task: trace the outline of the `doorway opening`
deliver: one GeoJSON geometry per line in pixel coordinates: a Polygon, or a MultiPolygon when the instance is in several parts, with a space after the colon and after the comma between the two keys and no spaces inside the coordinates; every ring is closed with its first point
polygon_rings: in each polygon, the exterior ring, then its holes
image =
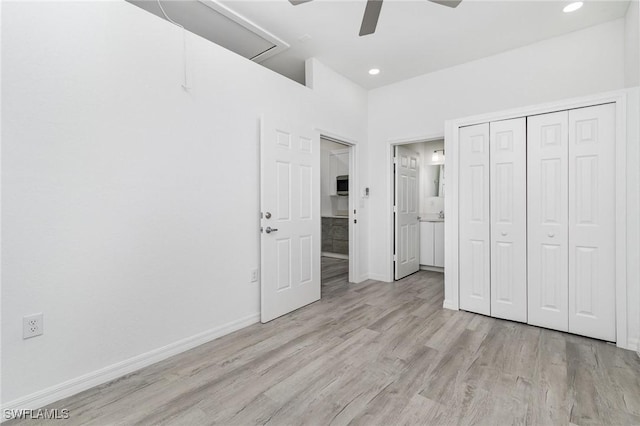
{"type": "Polygon", "coordinates": [[[343,288],[350,282],[354,282],[355,254],[353,239],[354,231],[353,226],[357,223],[355,202],[356,198],[354,177],[354,146],[326,136],[321,136],[320,140],[321,150],[321,279],[321,298],[333,290],[343,288]]]}
{"type": "Polygon", "coordinates": [[[392,260],[393,279],[398,280],[422,270],[444,273],[444,224],[445,218],[444,203],[445,191],[444,168],[444,137],[433,139],[391,144],[391,186],[392,190],[390,204],[392,223],[392,260]]]}

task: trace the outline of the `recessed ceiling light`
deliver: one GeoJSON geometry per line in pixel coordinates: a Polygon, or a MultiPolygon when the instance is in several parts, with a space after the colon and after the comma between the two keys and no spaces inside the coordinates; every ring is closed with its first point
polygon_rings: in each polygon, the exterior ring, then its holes
{"type": "Polygon", "coordinates": [[[369,70],[369,74],[372,75],[376,75],[380,73],[380,70],[376,68],[373,68],[369,70]]]}
{"type": "Polygon", "coordinates": [[[579,1],[571,3],[564,7],[563,11],[566,13],[574,12],[575,11],[579,9],[583,6],[583,2],[582,1],[579,1]]]}

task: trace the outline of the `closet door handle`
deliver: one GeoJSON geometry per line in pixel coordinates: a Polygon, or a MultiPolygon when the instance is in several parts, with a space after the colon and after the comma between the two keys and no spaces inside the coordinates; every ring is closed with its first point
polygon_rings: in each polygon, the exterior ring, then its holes
{"type": "Polygon", "coordinates": [[[549,232],[548,234],[547,234],[549,238],[553,238],[554,237],[554,233],[549,232]]]}
{"type": "Polygon", "coordinates": [[[503,232],[505,231],[501,232],[502,237],[503,236],[507,236],[508,234],[508,232],[503,232]]]}

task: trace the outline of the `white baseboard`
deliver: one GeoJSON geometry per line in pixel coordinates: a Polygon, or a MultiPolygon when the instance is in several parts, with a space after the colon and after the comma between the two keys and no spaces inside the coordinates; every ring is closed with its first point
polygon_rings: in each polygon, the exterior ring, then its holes
{"type": "Polygon", "coordinates": [[[349,256],[344,254],[333,253],[329,252],[321,252],[321,256],[326,257],[349,260],[349,256]]]}
{"type": "Polygon", "coordinates": [[[631,338],[631,337],[627,339],[627,345],[625,349],[631,350],[635,352],[640,356],[640,338],[631,338]]]}
{"type": "Polygon", "coordinates": [[[432,266],[420,265],[420,270],[436,272],[444,273],[445,272],[443,267],[432,266]]]}
{"type": "Polygon", "coordinates": [[[373,280],[384,282],[392,282],[392,280],[390,281],[385,275],[379,274],[369,274],[368,277],[368,279],[373,280]]]}
{"type": "Polygon", "coordinates": [[[458,306],[451,301],[449,300],[444,300],[443,304],[443,308],[445,309],[454,310],[459,310],[458,306]]]}
{"type": "Polygon", "coordinates": [[[359,276],[354,283],[360,283],[369,279],[369,276],[366,274],[359,276]]]}
{"type": "Polygon", "coordinates": [[[169,344],[164,346],[78,377],[6,403],[1,407],[0,412],[6,410],[37,409],[80,392],[105,383],[188,350],[226,335],[250,325],[259,322],[260,314],[256,313],[240,319],[201,333],[169,344]]]}

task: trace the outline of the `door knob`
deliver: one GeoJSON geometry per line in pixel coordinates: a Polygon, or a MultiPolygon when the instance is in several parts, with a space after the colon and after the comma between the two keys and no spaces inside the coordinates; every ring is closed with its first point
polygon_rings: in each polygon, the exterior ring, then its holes
{"type": "Polygon", "coordinates": [[[503,236],[507,236],[508,234],[508,233],[503,231],[502,233],[501,231],[501,235],[503,236]]]}
{"type": "Polygon", "coordinates": [[[265,230],[266,233],[269,234],[273,232],[275,232],[279,230],[276,228],[267,227],[265,230]]]}
{"type": "Polygon", "coordinates": [[[266,212],[265,214],[265,218],[268,219],[272,218],[271,217],[271,213],[270,212],[266,212]]]}
{"type": "Polygon", "coordinates": [[[550,233],[552,232],[548,233],[548,237],[551,238],[555,237],[554,236],[554,233],[550,233]]]}

